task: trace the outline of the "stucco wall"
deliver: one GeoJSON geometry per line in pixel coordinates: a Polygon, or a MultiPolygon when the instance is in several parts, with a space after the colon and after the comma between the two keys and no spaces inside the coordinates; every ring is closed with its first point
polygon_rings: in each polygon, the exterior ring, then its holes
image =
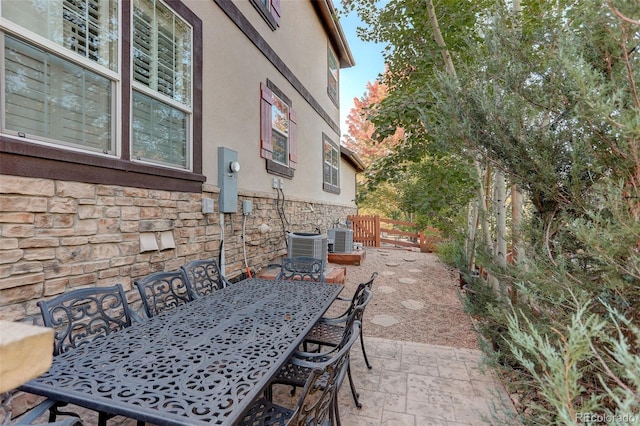
{"type": "MultiPolygon", "coordinates": [[[[156,271],[177,269],[189,260],[219,257],[222,230],[215,186],[205,186],[203,193],[184,193],[0,175],[4,192],[0,197],[0,319],[32,322],[40,316],[36,301],[57,295],[73,288],[122,284],[135,308],[140,309],[139,296],[132,286],[134,280],[156,271]],[[175,242],[175,248],[141,252],[140,235],[156,236],[161,232],[170,232],[175,242]],[[211,214],[202,214],[202,197],[215,199],[216,211],[211,214]]],[[[333,221],[355,213],[355,209],[347,205],[317,203],[310,199],[285,196],[284,207],[286,221],[284,226],[277,212],[277,201],[275,192],[239,192],[239,205],[244,199],[253,201],[253,213],[246,217],[244,239],[242,208],[238,214],[224,214],[226,275],[231,278],[245,272],[243,240],[249,267],[256,272],[286,252],[284,231],[312,231],[318,226],[324,233],[333,221]],[[271,230],[262,234],[258,226],[265,223],[271,230]]]]}
{"type": "MultiPolygon", "coordinates": [[[[217,148],[224,147],[237,151],[242,170],[238,177],[239,190],[271,192],[272,175],[266,172],[265,161],[260,155],[260,84],[269,79],[290,99],[297,118],[297,168],[292,179],[284,178],[285,191],[294,196],[309,196],[321,202],[354,204],[350,195],[338,194],[323,191],[323,132],[336,144],[340,144],[340,135],[318,113],[282,73],[242,32],[213,1],[185,0],[185,4],[206,23],[203,27],[203,171],[208,184],[217,185],[217,148]]],[[[273,32],[248,0],[233,2],[282,62],[334,123],[339,125],[340,111],[327,94],[327,52],[329,40],[311,3],[303,0],[281,2],[281,25],[273,32]]],[[[344,186],[354,185],[350,180],[345,180],[344,186]]]]}

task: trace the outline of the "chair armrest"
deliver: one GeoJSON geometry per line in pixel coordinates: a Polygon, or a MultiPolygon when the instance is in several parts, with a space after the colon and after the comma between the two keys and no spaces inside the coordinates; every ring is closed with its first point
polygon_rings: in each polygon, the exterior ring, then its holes
{"type": "Polygon", "coordinates": [[[348,317],[344,316],[341,316],[337,317],[323,317],[319,320],[318,321],[319,324],[326,324],[335,325],[339,324],[346,323],[348,319],[348,317]]]}
{"type": "Polygon", "coordinates": [[[334,356],[339,349],[338,347],[330,347],[325,351],[321,352],[319,347],[317,351],[313,352],[309,352],[301,349],[297,349],[290,357],[288,361],[297,363],[300,361],[315,363],[322,362],[327,360],[334,356]]]}
{"type": "Polygon", "coordinates": [[[13,422],[12,425],[30,425],[57,403],[57,401],[50,399],[46,399],[16,419],[14,424],[13,422]]]}

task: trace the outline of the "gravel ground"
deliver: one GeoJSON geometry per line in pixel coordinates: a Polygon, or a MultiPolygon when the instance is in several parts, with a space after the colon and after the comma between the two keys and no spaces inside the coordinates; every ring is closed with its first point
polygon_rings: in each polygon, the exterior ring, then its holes
{"type": "Polygon", "coordinates": [[[363,331],[366,336],[447,346],[461,348],[478,349],[478,335],[473,327],[470,316],[464,312],[459,296],[459,286],[458,275],[439,260],[436,254],[390,248],[365,248],[365,257],[359,266],[330,264],[333,267],[343,267],[347,269],[345,285],[342,295],[352,295],[358,283],[367,281],[375,270],[378,274],[373,284],[374,297],[365,310],[363,331]],[[375,324],[387,320],[393,323],[393,319],[398,320],[396,324],[388,326],[375,324]]]}

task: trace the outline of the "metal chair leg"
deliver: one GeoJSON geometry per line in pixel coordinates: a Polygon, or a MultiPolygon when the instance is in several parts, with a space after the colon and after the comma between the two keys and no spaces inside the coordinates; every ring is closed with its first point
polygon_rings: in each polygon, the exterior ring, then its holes
{"type": "Polygon", "coordinates": [[[362,408],[362,404],[359,401],[359,395],[356,391],[351,372],[350,363],[349,363],[347,367],[347,373],[349,380],[351,390],[354,401],[357,408],[362,408]]]}
{"type": "Polygon", "coordinates": [[[334,422],[336,426],[341,426],[341,422],[339,412],[338,395],[336,394],[334,398],[333,405],[333,412],[334,422]]]}
{"type": "Polygon", "coordinates": [[[107,414],[103,412],[99,412],[98,426],[106,426],[107,424],[108,415],[107,414]]]}
{"type": "Polygon", "coordinates": [[[360,338],[363,356],[364,356],[365,362],[368,368],[368,369],[372,369],[372,367],[369,362],[366,352],[365,348],[364,343],[362,332],[360,334],[360,338]]]}

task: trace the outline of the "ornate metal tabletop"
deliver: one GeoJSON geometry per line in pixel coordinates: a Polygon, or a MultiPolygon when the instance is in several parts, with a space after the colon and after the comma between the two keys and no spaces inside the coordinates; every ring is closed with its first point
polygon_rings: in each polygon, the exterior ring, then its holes
{"type": "Polygon", "coordinates": [[[249,279],[219,290],[210,295],[55,357],[51,370],[19,388],[24,391],[49,397],[95,410],[105,411],[159,425],[231,425],[238,420],[324,312],[344,286],[333,284],[249,279]]]}

